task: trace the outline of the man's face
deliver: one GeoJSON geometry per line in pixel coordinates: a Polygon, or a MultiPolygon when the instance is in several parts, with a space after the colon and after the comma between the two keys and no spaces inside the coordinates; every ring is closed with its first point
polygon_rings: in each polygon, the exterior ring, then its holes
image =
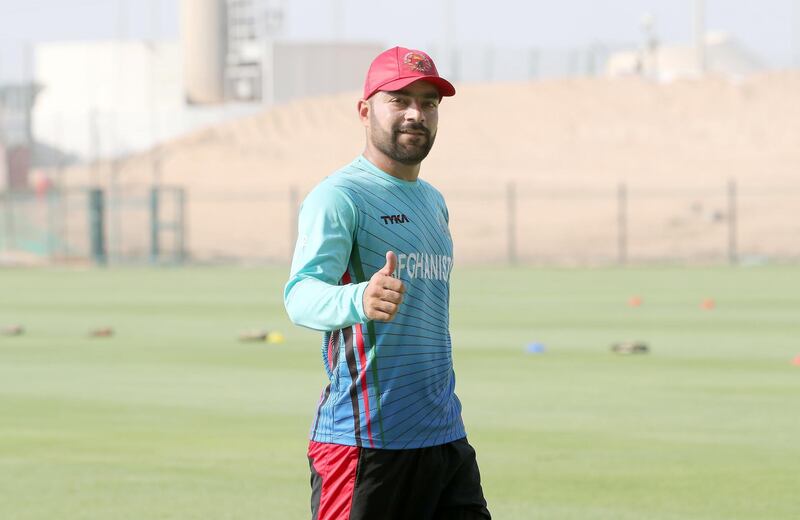
{"type": "Polygon", "coordinates": [[[400,90],[391,92],[381,91],[372,96],[368,102],[370,107],[369,114],[368,137],[376,148],[390,158],[404,165],[417,165],[427,156],[435,140],[438,122],[438,107],[440,99],[439,93],[435,86],[425,81],[417,81],[400,90]]]}

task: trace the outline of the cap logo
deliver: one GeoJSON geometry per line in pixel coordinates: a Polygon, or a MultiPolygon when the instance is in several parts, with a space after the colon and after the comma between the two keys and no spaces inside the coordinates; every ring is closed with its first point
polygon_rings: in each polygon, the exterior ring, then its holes
{"type": "Polygon", "coordinates": [[[426,55],[416,52],[408,52],[403,58],[403,64],[413,71],[423,73],[427,73],[431,71],[433,67],[431,60],[426,55]]]}

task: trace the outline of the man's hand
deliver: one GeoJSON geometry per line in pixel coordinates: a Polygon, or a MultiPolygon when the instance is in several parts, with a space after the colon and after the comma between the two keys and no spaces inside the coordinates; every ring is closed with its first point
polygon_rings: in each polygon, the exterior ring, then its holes
{"type": "Polygon", "coordinates": [[[397,264],[397,255],[392,251],[387,251],[386,256],[386,265],[372,276],[365,290],[363,297],[363,305],[366,316],[371,320],[390,321],[394,318],[403,299],[405,288],[400,280],[392,277],[397,264]]]}

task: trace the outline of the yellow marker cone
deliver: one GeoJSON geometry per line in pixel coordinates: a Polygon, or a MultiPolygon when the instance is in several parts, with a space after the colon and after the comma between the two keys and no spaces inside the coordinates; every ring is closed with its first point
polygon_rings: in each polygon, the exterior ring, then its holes
{"type": "Polygon", "coordinates": [[[285,339],[282,333],[278,332],[270,332],[267,338],[267,342],[271,344],[278,344],[282,343],[286,340],[285,339]]]}

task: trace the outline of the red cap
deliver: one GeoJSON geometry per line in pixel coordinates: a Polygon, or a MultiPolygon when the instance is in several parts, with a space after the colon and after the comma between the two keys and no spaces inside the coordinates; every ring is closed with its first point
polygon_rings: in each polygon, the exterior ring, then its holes
{"type": "Polygon", "coordinates": [[[395,47],[379,54],[371,64],[365,82],[363,99],[367,99],[378,91],[393,91],[398,90],[418,80],[423,80],[433,84],[438,90],[442,98],[455,95],[455,89],[452,84],[440,76],[432,59],[425,52],[399,47],[395,47]]]}

